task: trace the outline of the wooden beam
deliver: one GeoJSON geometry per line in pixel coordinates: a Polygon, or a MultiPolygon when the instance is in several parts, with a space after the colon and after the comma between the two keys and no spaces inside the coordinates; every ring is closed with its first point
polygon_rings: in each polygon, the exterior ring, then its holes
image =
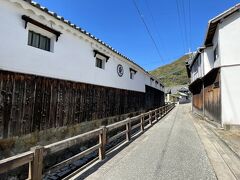
{"type": "Polygon", "coordinates": [[[110,131],[117,128],[127,124],[130,120],[131,119],[127,119],[122,121],[121,121],[107,126],[108,131],[110,131]]]}
{"type": "Polygon", "coordinates": [[[0,161],[0,174],[6,172],[23,165],[28,163],[32,161],[33,159],[33,152],[31,151],[27,151],[27,152],[14,156],[1,160],[0,161]]]}
{"type": "Polygon", "coordinates": [[[139,123],[137,124],[133,126],[132,125],[132,130],[133,130],[141,126],[141,123],[139,123]]]}
{"type": "Polygon", "coordinates": [[[103,133],[99,134],[99,144],[101,144],[101,146],[99,148],[99,160],[101,160],[105,159],[106,150],[105,147],[106,149],[107,137],[107,130],[106,126],[103,126],[102,128],[102,132],[103,133]]]}
{"type": "Polygon", "coordinates": [[[144,116],[142,116],[141,119],[141,132],[144,132],[144,116]]]}
{"type": "Polygon", "coordinates": [[[93,137],[98,136],[102,131],[102,129],[100,128],[92,131],[69,138],[52,144],[45,146],[44,146],[46,154],[44,155],[54,153],[67,148],[74,145],[84,141],[88,140],[93,137]]]}
{"type": "Polygon", "coordinates": [[[44,147],[40,146],[36,146],[36,147],[31,148],[31,150],[34,154],[34,156],[33,160],[31,164],[31,179],[36,180],[42,180],[42,176],[43,164],[43,159],[44,147]]]}
{"type": "Polygon", "coordinates": [[[149,123],[151,127],[152,125],[152,111],[150,111],[149,114],[149,123]]]}
{"type": "Polygon", "coordinates": [[[90,149],[89,147],[88,149],[73,156],[57,164],[56,164],[45,171],[49,173],[56,170],[61,168],[70,163],[72,163],[72,162],[77,160],[87,155],[87,154],[91,154],[89,153],[93,152],[98,149],[98,148],[102,145],[98,144],[94,146],[93,145],[90,149]]]}
{"type": "Polygon", "coordinates": [[[128,130],[125,130],[109,138],[107,141],[109,143],[124,135],[126,135],[127,131],[128,130]]]}
{"type": "Polygon", "coordinates": [[[126,138],[127,142],[131,141],[131,123],[130,119],[131,121],[130,117],[129,120],[127,124],[126,125],[126,132],[127,130],[126,134],[126,138]]]}

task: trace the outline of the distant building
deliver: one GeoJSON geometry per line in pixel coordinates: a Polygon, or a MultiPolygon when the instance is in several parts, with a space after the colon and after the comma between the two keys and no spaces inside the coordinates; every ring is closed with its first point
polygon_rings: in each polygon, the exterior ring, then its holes
{"type": "Polygon", "coordinates": [[[217,122],[223,126],[228,125],[240,125],[240,113],[239,109],[240,103],[240,51],[240,4],[237,5],[210,20],[208,24],[208,28],[203,47],[200,47],[193,58],[188,62],[187,66],[188,74],[191,79],[191,83],[189,88],[193,95],[193,99],[192,103],[194,111],[208,118],[217,122]]]}
{"type": "Polygon", "coordinates": [[[190,96],[190,92],[187,86],[183,85],[179,85],[181,86],[167,87],[165,89],[165,102],[170,103],[174,102],[175,103],[189,103],[191,100],[190,96]]]}
{"type": "Polygon", "coordinates": [[[37,131],[41,131],[46,129],[72,125],[80,123],[128,113],[143,111],[164,105],[164,87],[158,79],[151,75],[141,67],[128,58],[99,39],[62,17],[42,6],[29,0],[0,0],[1,33],[0,54],[0,89],[1,93],[0,98],[0,137],[4,138],[22,135],[37,131]]]}

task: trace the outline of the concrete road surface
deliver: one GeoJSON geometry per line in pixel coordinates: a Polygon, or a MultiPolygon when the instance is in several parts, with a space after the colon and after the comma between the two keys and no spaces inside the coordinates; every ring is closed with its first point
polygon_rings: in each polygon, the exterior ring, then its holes
{"type": "Polygon", "coordinates": [[[189,115],[190,105],[180,105],[175,108],[166,116],[143,134],[137,138],[126,147],[114,156],[112,158],[106,159],[106,163],[104,163],[99,167],[88,174],[85,172],[76,179],[85,179],[124,180],[145,180],[152,179],[156,180],[165,179],[163,180],[172,179],[217,179],[209,160],[203,145],[194,126],[192,117],[189,115]]]}

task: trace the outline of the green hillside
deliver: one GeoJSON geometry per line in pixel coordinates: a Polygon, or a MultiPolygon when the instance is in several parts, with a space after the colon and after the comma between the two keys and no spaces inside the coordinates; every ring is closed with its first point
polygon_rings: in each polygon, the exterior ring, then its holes
{"type": "Polygon", "coordinates": [[[185,61],[191,56],[189,55],[185,55],[170,64],[165,65],[154,70],[149,72],[151,74],[155,76],[160,79],[163,84],[167,87],[175,86],[180,85],[184,85],[188,83],[189,82],[189,78],[188,80],[185,64],[185,61]]]}

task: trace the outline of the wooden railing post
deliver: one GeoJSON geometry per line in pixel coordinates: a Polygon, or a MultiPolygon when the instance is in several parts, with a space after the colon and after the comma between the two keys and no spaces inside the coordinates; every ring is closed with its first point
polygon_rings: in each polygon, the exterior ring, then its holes
{"type": "Polygon", "coordinates": [[[31,150],[34,154],[33,160],[29,165],[29,178],[33,180],[41,180],[42,178],[43,161],[43,159],[44,147],[42,146],[38,146],[31,148],[31,150]]]}
{"type": "Polygon", "coordinates": [[[151,127],[152,125],[152,111],[150,111],[149,114],[149,123],[151,127]]]}
{"type": "Polygon", "coordinates": [[[141,132],[144,132],[144,117],[146,116],[143,116],[145,115],[141,116],[141,132]]]}
{"type": "Polygon", "coordinates": [[[32,178],[32,162],[29,162],[29,168],[28,166],[29,171],[28,172],[28,176],[27,180],[31,180],[32,178]]]}
{"type": "Polygon", "coordinates": [[[99,149],[99,160],[101,160],[105,159],[105,151],[107,140],[107,130],[106,126],[102,126],[102,133],[99,134],[99,142],[101,145],[99,149]]]}
{"type": "Polygon", "coordinates": [[[158,114],[157,111],[159,110],[155,110],[155,120],[158,121],[158,114]]]}
{"type": "Polygon", "coordinates": [[[156,114],[154,109],[153,114],[152,122],[156,120],[156,114]]]}
{"type": "Polygon", "coordinates": [[[128,123],[126,125],[126,131],[127,129],[126,135],[126,139],[128,143],[131,139],[131,122],[130,118],[127,119],[129,120],[128,123]]]}

